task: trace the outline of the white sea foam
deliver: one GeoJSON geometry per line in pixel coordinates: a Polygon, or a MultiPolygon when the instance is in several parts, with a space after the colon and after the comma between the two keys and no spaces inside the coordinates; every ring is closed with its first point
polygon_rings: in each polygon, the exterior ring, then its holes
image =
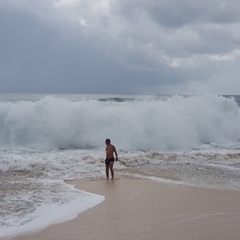
{"type": "Polygon", "coordinates": [[[145,150],[172,151],[187,150],[198,147],[205,143],[212,143],[223,144],[234,143],[240,139],[240,117],[239,108],[235,100],[223,97],[213,96],[193,96],[189,97],[177,96],[170,97],[166,99],[150,98],[137,98],[132,101],[99,101],[95,99],[74,101],[49,96],[37,101],[0,102],[0,142],[2,146],[9,147],[30,147],[38,149],[66,149],[73,148],[88,149],[92,148],[99,149],[102,145],[106,136],[110,138],[121,148],[127,150],[145,150]]]}
{"type": "MultiPolygon", "coordinates": [[[[0,224],[0,237],[10,236],[26,232],[37,231],[42,229],[50,225],[64,222],[72,219],[76,217],[80,213],[99,204],[104,200],[103,196],[98,195],[77,190],[70,186],[67,187],[72,191],[64,194],[69,194],[69,198],[65,198],[66,202],[48,203],[42,203],[38,200],[38,206],[32,213],[26,214],[21,214],[13,216],[7,216],[3,217],[4,224],[2,227],[0,224]]],[[[27,201],[31,201],[32,196],[26,197],[27,201]]],[[[21,198],[16,200],[21,201],[21,198]]],[[[55,197],[60,197],[59,195],[55,197]]],[[[11,203],[14,204],[14,201],[11,203]]],[[[24,208],[24,206],[21,207],[24,208]]]]}
{"type": "MultiPolygon", "coordinates": [[[[79,191],[67,184],[62,183],[66,179],[79,179],[100,177],[104,176],[104,152],[100,153],[99,151],[75,150],[42,151],[22,150],[17,149],[15,150],[6,150],[0,151],[0,179],[1,183],[0,192],[0,196],[1,200],[0,205],[1,212],[0,227],[0,237],[20,233],[27,231],[38,230],[47,226],[53,224],[73,218],[84,210],[94,206],[99,201],[104,198],[103,197],[92,194],[79,191]]],[[[118,166],[116,163],[116,169],[125,168],[118,166]]]]}

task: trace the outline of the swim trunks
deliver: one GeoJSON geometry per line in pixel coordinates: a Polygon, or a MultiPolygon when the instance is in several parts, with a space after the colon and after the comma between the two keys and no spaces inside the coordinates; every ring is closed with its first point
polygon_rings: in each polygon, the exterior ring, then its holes
{"type": "Polygon", "coordinates": [[[114,162],[114,157],[110,159],[106,159],[105,162],[105,164],[108,165],[111,163],[109,162],[114,162]]]}

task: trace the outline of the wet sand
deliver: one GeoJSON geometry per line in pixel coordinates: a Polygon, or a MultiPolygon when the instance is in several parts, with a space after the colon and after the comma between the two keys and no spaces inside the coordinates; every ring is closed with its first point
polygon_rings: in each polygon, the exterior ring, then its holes
{"type": "Polygon", "coordinates": [[[64,223],[51,226],[39,232],[13,237],[14,240],[108,240],[192,240],[240,240],[240,191],[206,189],[182,186],[161,184],[150,180],[125,178],[121,177],[113,181],[111,180],[79,180],[68,182],[75,185],[79,189],[105,196],[105,201],[99,205],[81,214],[76,218],[70,221],[64,223]]]}

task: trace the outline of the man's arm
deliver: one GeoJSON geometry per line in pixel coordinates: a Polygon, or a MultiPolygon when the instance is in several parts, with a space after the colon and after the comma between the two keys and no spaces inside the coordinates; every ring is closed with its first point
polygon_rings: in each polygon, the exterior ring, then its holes
{"type": "Polygon", "coordinates": [[[116,157],[116,161],[118,161],[118,156],[115,146],[114,148],[114,152],[116,157]]]}

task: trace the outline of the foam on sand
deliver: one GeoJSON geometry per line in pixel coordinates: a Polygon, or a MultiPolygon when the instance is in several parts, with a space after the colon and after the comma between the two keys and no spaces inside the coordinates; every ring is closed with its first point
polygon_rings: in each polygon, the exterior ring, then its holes
{"type": "Polygon", "coordinates": [[[0,228],[0,237],[4,237],[9,236],[20,234],[42,230],[50,225],[61,223],[70,220],[74,218],[79,214],[99,204],[104,201],[104,197],[99,195],[82,191],[78,191],[78,198],[75,199],[69,202],[64,203],[60,204],[53,203],[46,205],[41,206],[37,208],[34,212],[28,215],[25,222],[22,220],[20,225],[12,224],[15,226],[10,227],[8,226],[4,227],[4,226],[0,228]]]}

